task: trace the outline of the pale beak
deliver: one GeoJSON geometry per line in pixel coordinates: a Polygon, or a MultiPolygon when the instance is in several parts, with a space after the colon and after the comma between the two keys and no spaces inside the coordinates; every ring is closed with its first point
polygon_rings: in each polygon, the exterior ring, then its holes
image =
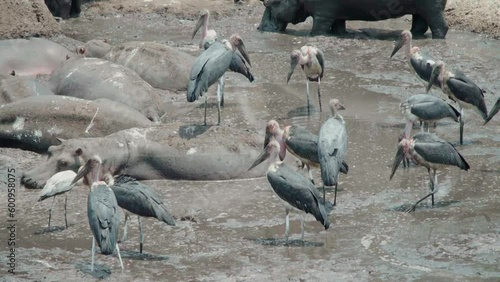
{"type": "Polygon", "coordinates": [[[405,154],[404,155],[403,146],[399,145],[398,148],[393,164],[391,173],[390,178],[391,181],[399,165],[403,159],[405,154]]]}
{"type": "Polygon", "coordinates": [[[270,157],[270,153],[268,152],[267,145],[262,152],[254,162],[248,170],[249,171],[264,161],[270,157]]]}
{"type": "Polygon", "coordinates": [[[238,49],[243,57],[249,65],[250,67],[251,65],[251,64],[248,54],[247,54],[245,46],[243,42],[241,40],[241,44],[239,46],[238,44],[238,49]]]}
{"type": "MultiPolygon", "coordinates": [[[[91,161],[89,160],[84,166],[81,170],[80,168],[77,174],[71,183],[71,185],[73,185],[79,181],[77,180],[79,180],[89,173],[90,173],[91,169],[92,169],[91,165],[91,161]]],[[[89,185],[91,185],[90,183],[89,185]]]]}
{"type": "Polygon", "coordinates": [[[196,24],[195,28],[192,34],[192,39],[193,39],[197,32],[199,30],[203,23],[205,19],[205,16],[201,16],[198,20],[196,24]]]}
{"type": "Polygon", "coordinates": [[[288,83],[298,63],[298,58],[294,56],[294,57],[291,58],[290,69],[288,73],[287,79],[287,83],[288,83]]]}
{"type": "Polygon", "coordinates": [[[439,70],[437,66],[435,65],[432,70],[431,76],[428,83],[426,87],[426,93],[428,93],[432,87],[432,86],[436,80],[438,76],[439,72],[439,70]]]}
{"type": "Polygon", "coordinates": [[[399,37],[401,38],[397,41],[395,46],[390,57],[391,58],[401,49],[404,44],[404,41],[402,37],[399,37]]]}

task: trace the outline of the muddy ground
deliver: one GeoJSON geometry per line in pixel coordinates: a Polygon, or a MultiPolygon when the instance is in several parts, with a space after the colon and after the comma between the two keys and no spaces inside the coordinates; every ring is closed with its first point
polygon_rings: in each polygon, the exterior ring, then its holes
{"type": "MultiPolygon", "coordinates": [[[[326,70],[322,85],[323,106],[332,97],[340,99],[347,109],[342,113],[346,121],[349,141],[347,159],[350,166],[349,174],[341,177],[337,206],[330,215],[331,227],[326,231],[310,216],[306,217],[305,244],[300,244],[300,217],[293,214],[291,223],[292,243],[286,247],[283,240],[285,212],[278,198],[271,190],[265,178],[227,181],[144,181],[159,192],[172,213],[179,219],[173,228],[151,219],[143,220],[145,235],[145,255],[138,254],[138,225],[135,217],[129,224],[129,240],[120,244],[125,270],[121,273],[115,256],[96,255],[97,273],[90,273],[92,235],[88,226],[86,211],[87,188],[77,186],[68,196],[69,229],[64,229],[63,199],[58,199],[53,214],[54,228],[45,233],[50,200],[37,203],[37,192],[17,186],[16,241],[16,276],[6,275],[7,250],[6,231],[1,232],[0,272],[3,281],[87,281],[102,278],[112,281],[271,281],[498,281],[500,277],[500,209],[500,117],[495,117],[487,126],[473,110],[465,110],[465,144],[457,147],[472,168],[467,172],[454,167],[438,171],[439,190],[434,208],[426,201],[411,215],[402,211],[428,192],[426,169],[419,167],[398,170],[393,180],[389,182],[390,166],[396,150],[396,141],[405,124],[398,105],[404,99],[424,91],[423,85],[410,72],[401,53],[389,59],[398,32],[410,26],[406,18],[378,23],[354,22],[349,24],[351,34],[347,38],[329,37],[306,37],[312,21],[290,28],[286,34],[260,33],[256,31],[263,7],[231,6],[233,1],[226,1],[234,15],[221,15],[211,20],[211,27],[224,36],[239,32],[251,56],[255,81],[250,83],[237,74],[229,74],[226,83],[226,105],[223,110],[223,127],[245,126],[263,132],[266,121],[273,118],[284,124],[301,124],[316,133],[328,114],[315,111],[309,116],[305,115],[305,82],[299,68],[286,85],[290,51],[310,42],[323,49],[326,57],[326,70]]],[[[68,36],[81,41],[105,37],[113,43],[135,40],[155,40],[197,55],[198,39],[190,40],[194,17],[178,19],[175,14],[128,13],[96,17],[92,21],[83,17],[64,22],[63,29],[68,36]]],[[[417,39],[414,44],[451,65],[461,69],[486,91],[485,98],[489,110],[500,93],[499,71],[500,43],[472,33],[450,30],[446,40],[417,39]]],[[[169,110],[166,120],[202,123],[203,102],[186,103],[184,93],[169,96],[169,110]]],[[[15,167],[17,180],[24,169],[43,162],[46,157],[23,151],[1,148],[4,165],[15,167]]],[[[444,119],[432,131],[455,145],[458,141],[458,124],[444,119]]],[[[215,87],[211,87],[208,123],[216,122],[215,87]]],[[[318,103],[314,84],[312,89],[313,105],[318,103]]],[[[0,204],[6,206],[6,195],[1,193],[0,204]]],[[[287,162],[294,166],[294,159],[287,156],[287,162]]],[[[332,199],[334,194],[328,189],[327,198],[332,199]]],[[[319,170],[313,173],[319,184],[319,170]]]]}

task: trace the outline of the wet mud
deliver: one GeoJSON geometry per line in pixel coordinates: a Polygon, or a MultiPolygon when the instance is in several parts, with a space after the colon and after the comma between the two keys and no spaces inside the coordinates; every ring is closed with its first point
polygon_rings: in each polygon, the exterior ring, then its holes
{"type": "MultiPolygon", "coordinates": [[[[37,191],[17,187],[17,276],[6,276],[7,281],[57,280],[84,281],[103,278],[112,281],[156,280],[165,281],[426,281],[497,281],[500,277],[500,209],[500,117],[495,117],[485,127],[480,116],[471,110],[465,110],[465,145],[458,145],[459,125],[451,120],[441,120],[430,130],[454,144],[471,166],[469,172],[453,167],[438,171],[438,188],[435,207],[425,200],[411,215],[403,211],[428,192],[428,172],[422,167],[400,168],[389,182],[390,169],[396,150],[398,136],[404,129],[404,120],[398,104],[411,95],[424,93],[424,86],[410,71],[401,53],[389,59],[397,34],[410,25],[405,18],[377,23],[358,22],[348,23],[350,34],[346,37],[306,37],[312,22],[290,27],[286,34],[256,32],[261,10],[252,11],[239,10],[235,16],[213,20],[210,26],[226,37],[236,31],[240,34],[251,57],[255,81],[250,83],[237,74],[227,74],[222,122],[225,127],[249,127],[263,133],[267,120],[275,119],[282,124],[300,124],[317,134],[329,112],[319,112],[316,85],[312,84],[311,95],[314,108],[307,115],[304,77],[300,69],[296,70],[289,84],[285,84],[290,52],[310,42],[325,51],[326,69],[321,85],[323,107],[330,98],[338,98],[347,109],[341,113],[346,121],[348,136],[347,162],[350,166],[349,175],[341,175],[337,204],[330,216],[331,228],[325,231],[311,215],[306,216],[305,243],[300,242],[300,216],[291,215],[291,244],[284,244],[285,209],[264,178],[223,181],[144,181],[159,192],[177,221],[177,226],[171,227],[152,219],[142,220],[145,236],[144,254],[139,254],[137,217],[133,217],[129,224],[128,240],[120,244],[125,270],[121,273],[116,256],[96,255],[97,272],[90,273],[92,235],[87,223],[86,204],[88,188],[76,186],[68,196],[68,229],[64,229],[63,198],[57,198],[52,221],[57,227],[45,233],[51,199],[37,203],[37,191]]],[[[136,40],[154,40],[174,46],[196,55],[198,39],[189,40],[194,20],[164,21],[156,15],[130,15],[117,18],[105,18],[88,21],[77,19],[66,22],[68,35],[80,41],[106,37],[114,43],[136,40]]],[[[432,40],[429,36],[414,40],[414,44],[464,72],[486,91],[485,96],[488,111],[500,95],[500,42],[486,39],[470,33],[450,31],[446,40],[432,40]]],[[[203,123],[203,102],[187,103],[183,92],[166,96],[168,107],[164,122],[181,121],[189,125],[203,123]]],[[[46,157],[11,149],[2,149],[5,164],[18,166],[18,178],[23,170],[43,161],[46,157]]],[[[209,91],[208,123],[214,125],[217,117],[214,86],[209,91]]],[[[5,272],[7,250],[0,251],[0,271],[5,272]]],[[[314,170],[315,183],[320,183],[319,170],[314,170]]],[[[295,160],[287,153],[287,163],[296,165],[295,160]]],[[[333,190],[327,190],[327,199],[333,199],[333,190]]],[[[6,234],[1,232],[0,237],[4,243],[6,234]]],[[[2,193],[0,202],[7,203],[2,193]]]]}

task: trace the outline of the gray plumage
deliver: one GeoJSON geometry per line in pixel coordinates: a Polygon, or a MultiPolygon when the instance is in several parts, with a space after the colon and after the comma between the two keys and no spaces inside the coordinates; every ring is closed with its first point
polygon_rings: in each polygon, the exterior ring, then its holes
{"type": "Polygon", "coordinates": [[[254,82],[254,78],[251,72],[249,67],[246,64],[244,59],[238,52],[234,52],[228,69],[234,72],[239,73],[246,77],[250,82],[254,82]]]}
{"type": "Polygon", "coordinates": [[[467,171],[470,167],[468,163],[452,144],[449,143],[433,134],[427,133],[420,133],[415,135],[413,139],[407,139],[405,138],[399,143],[397,152],[393,162],[390,178],[391,180],[404,156],[405,156],[411,159],[416,164],[424,167],[427,169],[429,177],[429,186],[431,191],[408,209],[407,212],[414,211],[416,206],[421,202],[430,196],[432,196],[432,205],[434,205],[434,195],[438,190],[436,171],[441,167],[451,165],[467,171]]]}
{"type": "MultiPolygon", "coordinates": [[[[319,166],[320,162],[318,152],[318,144],[319,136],[312,133],[303,127],[294,125],[289,127],[288,132],[285,132],[285,141],[286,147],[291,153],[297,157],[302,160],[308,160],[310,165],[315,166],[319,166]]],[[[343,160],[339,171],[347,175],[348,171],[348,165],[343,160]]]]}
{"type": "Polygon", "coordinates": [[[91,229],[94,237],[103,254],[108,255],[113,254],[116,245],[120,222],[120,216],[118,210],[118,206],[116,198],[111,188],[102,182],[95,184],[88,196],[88,206],[87,211],[89,223],[91,229]]]}
{"type": "Polygon", "coordinates": [[[307,178],[286,166],[283,162],[277,162],[273,166],[273,168],[267,171],[267,178],[275,193],[284,201],[295,208],[310,214],[312,214],[324,227],[326,231],[329,227],[330,223],[328,219],[328,214],[333,207],[333,203],[327,202],[326,207],[322,202],[320,194],[316,188],[307,178]]]}
{"type": "Polygon", "coordinates": [[[459,122],[458,121],[460,114],[454,107],[447,103],[443,100],[434,96],[426,94],[417,94],[419,95],[414,95],[407,99],[406,102],[401,104],[401,107],[408,110],[413,115],[418,119],[408,118],[408,115],[406,114],[407,119],[414,121],[416,120],[424,122],[430,122],[438,120],[444,118],[452,118],[455,122],[459,122]]]}
{"type": "Polygon", "coordinates": [[[329,186],[335,185],[338,181],[338,175],[346,154],[347,146],[347,133],[344,122],[343,120],[333,117],[329,117],[327,121],[321,126],[319,137],[318,156],[321,168],[321,175],[324,185],[329,186]]]}
{"type": "MultiPolygon", "coordinates": [[[[428,83],[432,73],[432,69],[436,61],[428,54],[419,50],[418,56],[412,56],[409,61],[410,66],[414,73],[426,84],[428,83]]],[[[433,85],[438,88],[441,88],[441,83],[438,81],[434,81],[433,85]]]]}
{"type": "Polygon", "coordinates": [[[206,92],[207,92],[209,87],[215,83],[220,78],[221,78],[228,69],[234,53],[226,44],[216,41],[206,50],[198,56],[193,65],[190,76],[190,81],[188,82],[187,93],[187,101],[192,102],[196,100],[206,92]]]}
{"type": "Polygon", "coordinates": [[[153,217],[168,224],[168,225],[175,226],[175,220],[169,212],[161,199],[160,195],[150,187],[143,184],[135,180],[134,178],[122,175],[117,177],[114,184],[111,188],[116,197],[117,203],[120,207],[136,215],[144,217],[153,217]]]}
{"type": "Polygon", "coordinates": [[[468,104],[474,107],[485,121],[488,116],[487,109],[484,98],[483,90],[478,86],[471,80],[462,72],[456,69],[453,73],[453,77],[451,77],[445,81],[449,89],[453,95],[454,100],[461,104],[468,104]]]}

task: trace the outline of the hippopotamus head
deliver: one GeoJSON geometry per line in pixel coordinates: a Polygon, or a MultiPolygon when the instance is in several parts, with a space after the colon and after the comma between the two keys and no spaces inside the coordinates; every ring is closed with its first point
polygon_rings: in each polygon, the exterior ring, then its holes
{"type": "Polygon", "coordinates": [[[48,179],[58,172],[67,170],[71,170],[77,172],[79,167],[81,166],[81,161],[82,149],[74,143],[59,139],[62,143],[60,145],[48,147],[48,160],[45,162],[27,172],[24,172],[21,179],[21,183],[27,188],[42,189],[48,179]]]}
{"type": "Polygon", "coordinates": [[[284,31],[289,23],[297,24],[297,23],[305,21],[308,16],[305,11],[303,5],[304,0],[261,0],[266,8],[260,23],[258,30],[262,31],[275,32],[280,32],[284,31]]]}

